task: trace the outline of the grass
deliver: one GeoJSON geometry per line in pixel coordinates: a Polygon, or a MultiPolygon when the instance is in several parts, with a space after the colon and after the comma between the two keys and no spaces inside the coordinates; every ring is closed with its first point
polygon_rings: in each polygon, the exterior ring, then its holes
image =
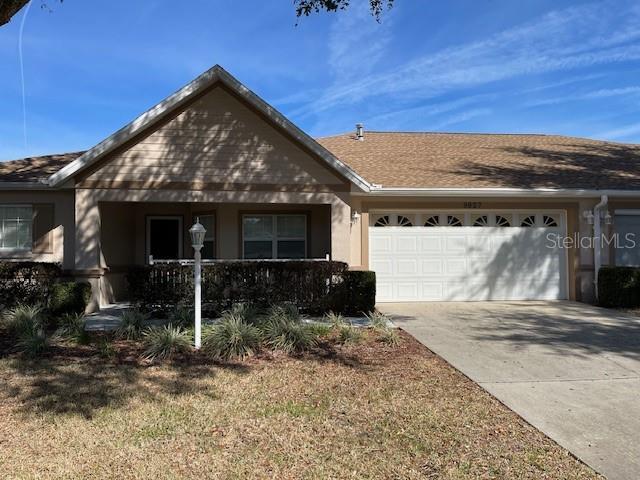
{"type": "Polygon", "coordinates": [[[139,359],[144,346],[125,339],[111,342],[112,360],[101,358],[99,345],[56,344],[35,362],[11,351],[0,331],[0,467],[5,478],[152,478],[160,480],[178,478],[282,478],[442,478],[446,479],[501,478],[535,479],[542,478],[590,479],[597,475],[451,367],[402,332],[398,348],[379,342],[375,331],[365,331],[360,345],[322,346],[300,357],[269,354],[254,356],[242,364],[218,365],[201,353],[190,353],[179,361],[149,365],[139,359]]]}

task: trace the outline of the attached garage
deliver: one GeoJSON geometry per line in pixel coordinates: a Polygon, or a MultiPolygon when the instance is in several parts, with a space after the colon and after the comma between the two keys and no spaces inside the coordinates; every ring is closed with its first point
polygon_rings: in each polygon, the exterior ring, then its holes
{"type": "Polygon", "coordinates": [[[562,211],[470,211],[370,212],[369,241],[370,268],[377,274],[377,297],[379,302],[411,301],[549,300],[567,298],[567,262],[565,249],[558,248],[558,235],[566,235],[566,212],[562,211]]]}

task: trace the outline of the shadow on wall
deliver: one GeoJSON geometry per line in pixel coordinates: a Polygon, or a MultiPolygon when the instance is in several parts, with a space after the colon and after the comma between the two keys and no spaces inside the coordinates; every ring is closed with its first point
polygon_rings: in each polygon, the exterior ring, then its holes
{"type": "Polygon", "coordinates": [[[516,147],[503,147],[499,150],[513,155],[513,160],[503,165],[486,165],[479,162],[465,162],[458,170],[447,172],[467,177],[472,181],[485,182],[487,178],[491,178],[493,182],[500,183],[506,186],[524,188],[544,187],[598,189],[602,188],[627,189],[640,187],[640,149],[620,144],[580,144],[551,144],[546,148],[516,147]]]}

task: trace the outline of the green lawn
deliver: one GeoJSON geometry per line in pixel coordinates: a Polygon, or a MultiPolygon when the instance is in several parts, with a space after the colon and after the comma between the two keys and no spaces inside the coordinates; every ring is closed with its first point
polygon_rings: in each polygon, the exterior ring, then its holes
{"type": "Polygon", "coordinates": [[[193,354],[173,363],[150,366],[138,361],[139,347],[129,342],[114,343],[115,355],[109,359],[101,358],[97,346],[57,345],[44,359],[30,361],[0,349],[0,470],[4,478],[241,478],[598,478],[595,473],[404,333],[399,347],[385,346],[369,334],[365,343],[352,347],[325,347],[298,359],[279,355],[251,359],[245,363],[225,366],[213,364],[193,354]]]}

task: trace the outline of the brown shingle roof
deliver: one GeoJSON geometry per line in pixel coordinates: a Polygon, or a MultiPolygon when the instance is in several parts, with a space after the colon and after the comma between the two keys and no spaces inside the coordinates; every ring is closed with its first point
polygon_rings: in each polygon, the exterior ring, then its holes
{"type": "Polygon", "coordinates": [[[367,180],[385,187],[470,188],[546,188],[593,189],[627,189],[640,188],[640,146],[553,135],[414,133],[365,132],[363,141],[358,141],[352,133],[317,139],[321,144],[367,180]]]}
{"type": "Polygon", "coordinates": [[[35,157],[30,157],[18,160],[0,162],[0,182],[37,182],[42,180],[59,170],[85,152],[71,152],[73,153],[58,154],[35,157]]]}
{"type": "MultiPolygon", "coordinates": [[[[460,188],[482,187],[487,188],[513,187],[517,188],[630,189],[640,188],[640,145],[624,144],[553,135],[414,133],[386,132],[365,132],[365,141],[358,141],[352,133],[316,139],[325,147],[369,182],[389,187],[460,188]]],[[[36,182],[46,178],[80,156],[83,151],[63,154],[28,158],[0,163],[0,182],[36,182]]]]}

